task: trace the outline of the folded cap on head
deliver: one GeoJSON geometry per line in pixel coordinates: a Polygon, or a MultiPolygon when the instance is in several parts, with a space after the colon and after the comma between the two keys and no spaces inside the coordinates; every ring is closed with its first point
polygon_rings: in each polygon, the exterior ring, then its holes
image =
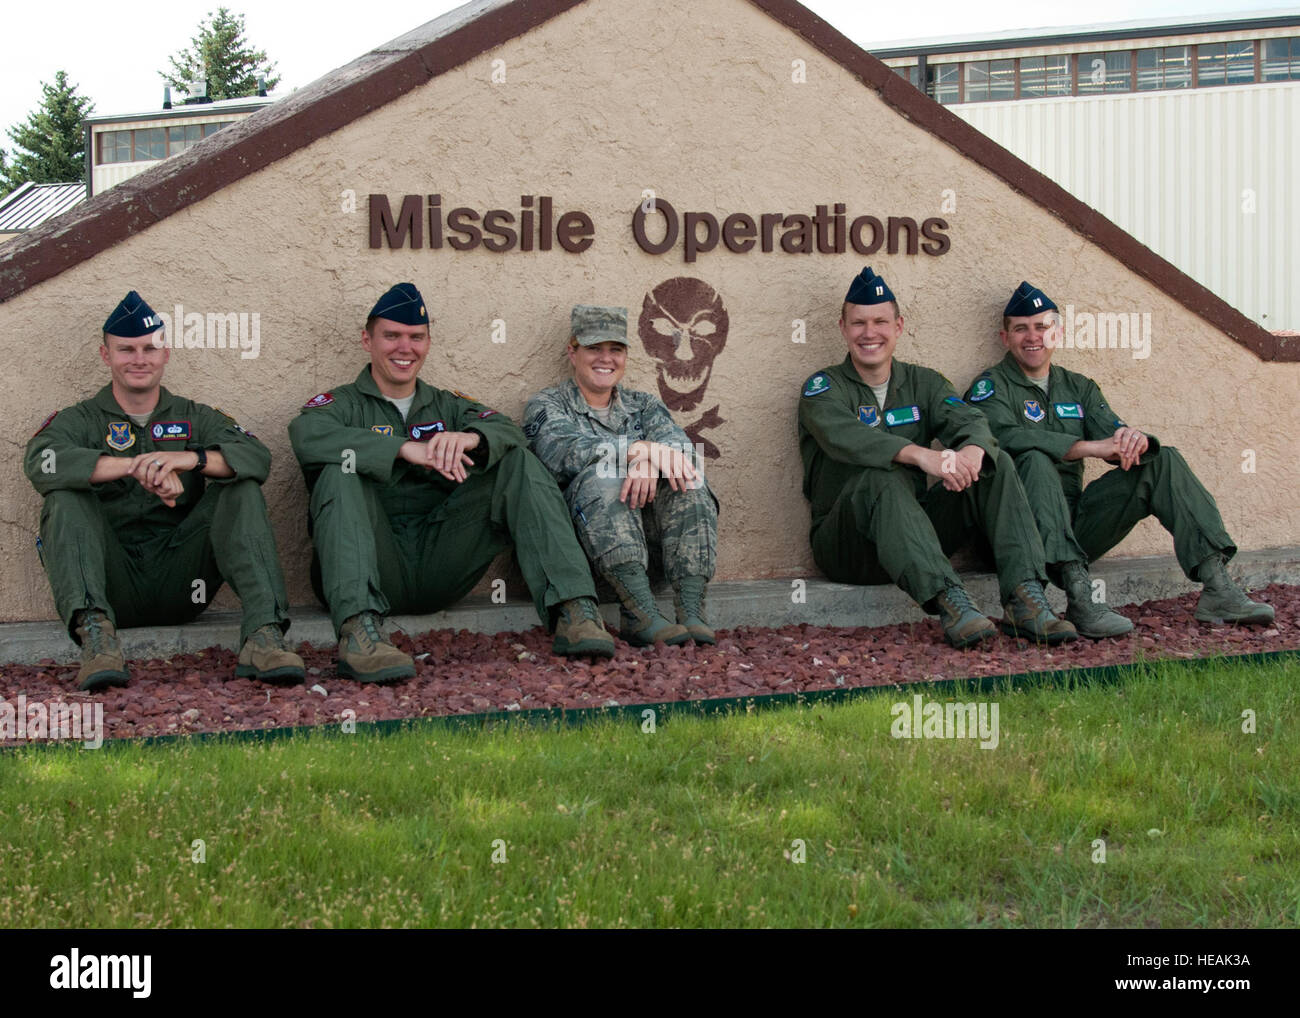
{"type": "Polygon", "coordinates": [[[872,271],[871,267],[867,266],[854,278],[844,299],[845,302],[860,305],[871,305],[885,303],[896,300],[895,296],[883,278],[872,271]]]}
{"type": "Polygon", "coordinates": [[[627,308],[621,307],[578,305],[572,308],[571,317],[571,333],[580,345],[585,347],[596,345],[603,342],[615,342],[627,345],[627,308]]]}
{"type": "Polygon", "coordinates": [[[1049,310],[1057,310],[1057,306],[1044,292],[1026,281],[1022,281],[1012,295],[1003,313],[1004,317],[1022,317],[1033,316],[1049,310]]]}
{"type": "Polygon", "coordinates": [[[102,332],[124,338],[135,338],[153,333],[162,327],[162,321],[155,311],[144,301],[135,290],[128,292],[109,315],[104,324],[102,332]]]}
{"type": "Polygon", "coordinates": [[[424,300],[417,288],[411,282],[397,283],[381,296],[369,313],[368,318],[381,318],[409,326],[428,325],[429,321],[424,300]]]}

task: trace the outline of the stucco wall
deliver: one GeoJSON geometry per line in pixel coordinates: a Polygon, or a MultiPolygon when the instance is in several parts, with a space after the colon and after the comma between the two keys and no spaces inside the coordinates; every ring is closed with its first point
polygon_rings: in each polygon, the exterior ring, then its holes
{"type": "MultiPolygon", "coordinates": [[[[420,286],[436,319],[425,380],[460,389],[518,418],[529,394],[565,376],[561,353],[572,303],[625,304],[635,322],[647,290],[674,276],[696,276],[717,290],[729,316],[729,332],[700,408],[677,416],[685,425],[716,404],[725,423],[706,433],[721,451],[710,475],[721,500],[720,578],[813,575],[795,434],[795,406],[802,380],[845,354],[835,322],[848,280],[868,262],[888,279],[903,305],[906,329],[897,354],[941,369],[959,388],[1002,353],[995,337],[1006,296],[1025,277],[1077,311],[1150,313],[1151,356],[1136,360],[1128,350],[1062,350],[1056,362],[1094,375],[1119,413],[1179,447],[1218,500],[1230,532],[1242,548],[1300,543],[1294,433],[1300,364],[1265,364],[990,174],[896,113],[847,73],[758,9],[735,0],[660,3],[653,18],[634,0],[604,0],[580,6],[0,306],[0,326],[14,356],[1,383],[8,422],[0,526],[0,619],[52,618],[52,603],[33,548],[40,501],[20,472],[26,438],[49,412],[95,392],[107,379],[96,353],[102,318],[128,288],[138,288],[158,311],[243,312],[260,315],[259,357],[228,350],[174,350],[164,385],[226,409],[269,444],[276,460],[265,488],[294,604],[310,602],[304,488],[284,429],[308,396],[354,378],[364,359],[358,340],[365,312],[384,287],[408,278],[420,286]],[[816,204],[846,201],[850,214],[947,218],[952,249],[942,256],[710,252],[686,265],[679,249],[652,256],[634,244],[629,221],[646,188],[684,211],[813,213],[816,204]],[[584,253],[369,249],[366,194],[442,194],[444,207],[519,209],[520,195],[552,195],[557,212],[580,208],[594,219],[595,243],[584,253]],[[1243,451],[1254,450],[1256,473],[1242,473],[1243,451]],[[792,81],[792,61],[805,61],[806,82],[792,81]],[[805,322],[806,342],[794,342],[797,320],[805,322]]],[[[1148,522],[1112,555],[1168,553],[1164,532],[1148,522]]],[[[654,391],[655,365],[634,338],[626,383],[654,391]]]]}

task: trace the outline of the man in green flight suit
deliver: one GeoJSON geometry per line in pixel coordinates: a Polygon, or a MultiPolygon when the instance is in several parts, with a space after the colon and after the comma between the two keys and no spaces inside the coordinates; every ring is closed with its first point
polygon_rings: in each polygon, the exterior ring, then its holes
{"type": "Polygon", "coordinates": [[[849,351],[843,362],[812,375],[804,385],[798,411],[799,442],[804,468],[804,492],[812,504],[811,541],[816,564],[830,580],[861,585],[893,581],[931,614],[939,614],[947,640],[956,648],[973,645],[997,632],[974,605],[947,558],[976,530],[992,545],[1005,612],[1003,631],[1055,645],[1077,638],[1074,627],[1053,615],[1040,586],[1045,580],[1042,546],[1012,461],[998,446],[981,415],[958,398],[950,383],[936,371],[892,358],[904,323],[890,287],[868,267],[854,279],[844,300],[839,326],[849,351]],[[941,482],[927,489],[927,477],[941,482]],[[936,437],[945,448],[930,448],[936,437]]]}
{"type": "Polygon", "coordinates": [[[189,621],[203,611],[224,580],[230,583],[241,600],[243,616],[237,676],[301,683],[305,676],[302,659],[286,647],[283,636],[289,625],[286,593],[260,484],[267,478],[271,457],[266,447],[223,412],[170,393],[160,382],[171,351],[162,343],[162,320],[135,291],[130,291],[105,321],[100,353],[112,380],[92,398],[50,415],[27,445],[24,472],[44,498],[38,543],[60,617],[83,652],[78,686],[85,691],[126,684],[130,676],[116,633],[117,626],[168,625],[189,621]]]}
{"type": "Polygon", "coordinates": [[[1250,600],[1227,575],[1226,563],[1236,552],[1213,499],[1177,450],[1126,424],[1109,406],[1094,380],[1050,363],[1061,338],[1057,306],[1039,289],[1023,280],[1006,305],[1000,337],[1007,352],[1002,361],[976,377],[966,397],[983,412],[1000,444],[1014,459],[1044,543],[1049,578],[1068,593],[1067,617],[1083,636],[1095,639],[1122,635],[1134,629],[1131,621],[1109,608],[1091,581],[1087,566],[1120,542],[1142,518],[1154,515],[1173,536],[1177,558],[1187,577],[1205,585],[1194,616],[1199,620],[1265,624],[1273,622],[1274,608],[1250,600]],[[1119,466],[1083,488],[1083,459],[1096,458],[1119,466]]]}
{"type": "Polygon", "coordinates": [[[339,673],[361,681],[386,682],[415,676],[414,661],[384,638],[379,624],[389,612],[426,613],[439,610],[464,597],[483,575],[497,554],[513,545],[540,618],[556,627],[553,653],[612,657],[615,647],[598,614],[593,581],[561,495],[548,471],[528,449],[523,433],[508,417],[458,392],[434,388],[417,377],[430,349],[429,319],[424,300],[412,283],[399,283],[380,297],[367,318],[360,342],[371,358],[354,382],[312,397],[288,429],[310,493],[310,527],[314,538],[313,587],[330,612],[339,638],[339,673]]]}

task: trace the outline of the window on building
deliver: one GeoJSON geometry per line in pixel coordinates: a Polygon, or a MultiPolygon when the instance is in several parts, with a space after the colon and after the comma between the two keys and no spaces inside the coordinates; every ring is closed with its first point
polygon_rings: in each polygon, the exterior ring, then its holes
{"type": "Polygon", "coordinates": [[[1015,62],[1011,59],[998,60],[970,61],[963,64],[965,81],[964,101],[973,102],[1015,99],[1015,62]]]}
{"type": "Polygon", "coordinates": [[[1191,87],[1191,65],[1190,48],[1182,47],[1149,48],[1137,51],[1137,87],[1139,91],[1184,88],[1191,87]]]}
{"type": "Polygon", "coordinates": [[[1300,80],[1300,37],[1296,38],[1270,39],[1262,40],[1261,67],[1263,81],[1300,80]]]}
{"type": "Polygon", "coordinates": [[[167,155],[172,156],[181,153],[202,139],[202,125],[192,124],[190,125],[172,126],[167,128],[167,155]]]}
{"type": "Polygon", "coordinates": [[[957,103],[959,99],[960,77],[961,65],[956,63],[927,64],[927,93],[936,101],[943,104],[957,103]]]}
{"type": "Polygon", "coordinates": [[[1065,55],[1020,58],[1020,98],[1039,98],[1053,96],[1065,96],[1071,94],[1071,78],[1070,57],[1065,55]]]}
{"type": "Polygon", "coordinates": [[[132,131],[106,131],[99,135],[100,154],[99,163],[104,164],[131,161],[132,153],[131,139],[132,131]]]}
{"type": "Polygon", "coordinates": [[[1197,77],[1199,86],[1212,86],[1254,82],[1254,41],[1226,43],[1204,44],[1197,46],[1197,77]]]}
{"type": "Polygon", "coordinates": [[[1076,58],[1079,62],[1078,81],[1078,95],[1097,95],[1132,91],[1132,70],[1133,64],[1131,51],[1116,51],[1079,54],[1076,58]]]}
{"type": "Polygon", "coordinates": [[[203,125],[203,137],[206,137],[225,127],[229,126],[232,122],[228,122],[210,123],[203,125]]]}
{"type": "Polygon", "coordinates": [[[139,129],[134,132],[134,159],[138,161],[142,160],[163,159],[166,155],[166,132],[164,128],[139,129]]]}

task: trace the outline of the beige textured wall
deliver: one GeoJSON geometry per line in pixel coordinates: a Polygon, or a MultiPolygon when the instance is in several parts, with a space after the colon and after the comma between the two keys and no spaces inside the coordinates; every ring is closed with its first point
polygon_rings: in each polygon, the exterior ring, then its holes
{"type": "MultiPolygon", "coordinates": [[[[1300,543],[1300,479],[1293,469],[1299,364],[1264,364],[938,140],[901,118],[848,75],[753,6],[733,0],[684,0],[661,4],[652,20],[635,0],[606,0],[581,6],[1,306],[0,327],[15,356],[1,383],[7,423],[0,532],[0,619],[50,618],[53,607],[33,549],[40,501],[19,471],[22,447],[47,412],[89,395],[106,380],[96,352],[101,321],[127,288],[137,287],[158,310],[258,312],[261,319],[261,356],[243,360],[235,351],[174,351],[164,384],[227,410],[270,444],[276,460],[266,490],[294,603],[310,602],[304,490],[284,429],[306,397],[354,378],[364,359],[357,340],[364,312],[389,283],[410,278],[420,286],[437,320],[424,376],[431,384],[460,389],[518,417],[529,394],[564,377],[561,349],[572,303],[625,303],[636,317],[646,291],[674,275],[698,276],[718,290],[730,315],[730,331],[702,406],[718,404],[725,424],[711,434],[723,453],[710,474],[722,501],[720,578],[813,575],[795,434],[795,405],[803,379],[845,353],[835,322],[847,282],[869,260],[902,300],[906,329],[897,354],[941,369],[960,388],[1001,353],[995,334],[1006,295],[1024,277],[1078,309],[1152,313],[1151,357],[1138,361],[1127,351],[1061,351],[1058,363],[1094,374],[1121,415],[1179,447],[1218,499],[1230,531],[1243,548],[1300,543]],[[942,257],[710,253],[688,266],[678,250],[654,257],[635,247],[629,220],[646,187],[684,211],[808,213],[820,202],[846,201],[852,214],[939,216],[945,188],[955,192],[951,251],[942,257]],[[445,207],[516,208],[520,194],[551,194],[558,210],[583,209],[595,219],[596,242],[585,254],[368,249],[365,194],[442,193],[445,207]],[[807,343],[792,343],[793,320],[806,321],[807,343]],[[1256,451],[1257,473],[1240,471],[1245,449],[1256,451]],[[492,60],[505,61],[506,82],[492,84],[492,60]],[[794,60],[806,61],[806,83],[791,82],[794,60]],[[491,342],[496,319],[506,322],[506,343],[491,342]],[[357,212],[341,211],[348,189],[357,193],[357,212]]],[[[1144,524],[1114,555],[1169,553],[1171,543],[1154,524],[1144,524]]],[[[654,366],[634,340],[627,383],[654,390],[654,366]]]]}

